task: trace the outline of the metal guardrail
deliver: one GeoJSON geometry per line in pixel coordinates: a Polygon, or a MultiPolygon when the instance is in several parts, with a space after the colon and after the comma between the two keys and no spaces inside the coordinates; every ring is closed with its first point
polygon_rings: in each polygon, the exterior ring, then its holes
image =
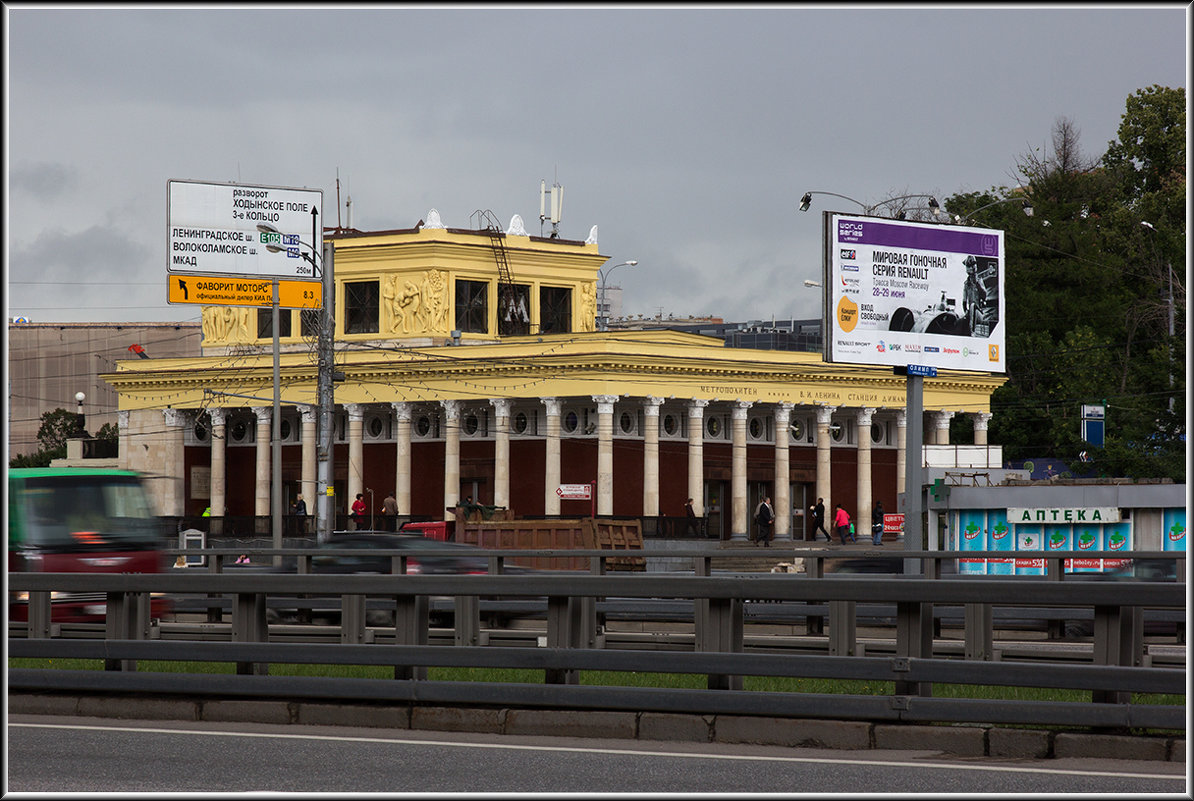
{"type": "Polygon", "coordinates": [[[1185,608],[1185,586],[1174,582],[1080,582],[971,577],[936,579],[908,577],[831,580],[788,574],[685,576],[649,574],[393,575],[319,575],[184,571],[162,574],[9,574],[10,590],[30,593],[28,640],[9,638],[10,656],[101,654],[107,671],[9,671],[10,689],[58,689],[316,697],[440,699],[464,703],[520,703],[577,708],[625,708],[887,719],[1182,728],[1185,705],[1132,704],[1132,692],[1184,692],[1186,671],[1143,666],[1142,610],[1185,608]],[[1094,613],[1093,665],[991,663],[991,605],[1088,608],[1094,613]],[[595,600],[603,597],[689,599],[695,603],[695,653],[598,650],[595,600]],[[748,600],[828,603],[830,655],[743,653],[743,603],[748,600]],[[158,593],[214,593],[232,598],[231,643],[149,642],[148,595],[158,593]],[[342,645],[270,643],[265,601],[270,595],[340,595],[342,645]],[[477,648],[479,597],[547,598],[546,648],[477,648]],[[101,592],[107,599],[106,640],[94,642],[49,640],[51,592],[101,592]],[[893,680],[893,695],[876,697],[742,692],[746,674],[893,680]],[[932,684],[942,682],[1090,690],[1091,703],[932,699],[932,684]],[[579,686],[579,671],[593,669],[704,673],[708,691],[672,691],[579,686]],[[896,604],[896,657],[889,659],[854,655],[854,609],[859,602],[896,604]],[[542,668],[546,673],[544,686],[427,683],[426,668],[468,663],[477,665],[542,668]],[[397,682],[337,679],[311,681],[267,675],[269,662],[360,663],[393,665],[397,682]],[[967,660],[932,659],[933,604],[964,604],[967,660]],[[136,672],[136,658],[183,659],[235,660],[239,677],[136,672]],[[456,598],[456,647],[427,647],[429,596],[456,598]],[[366,597],[392,598],[396,611],[392,645],[364,645],[366,597]]]}

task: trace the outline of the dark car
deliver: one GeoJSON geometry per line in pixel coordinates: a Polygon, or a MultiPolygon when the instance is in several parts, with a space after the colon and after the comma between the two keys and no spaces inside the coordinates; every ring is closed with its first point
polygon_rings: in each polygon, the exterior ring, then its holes
{"type": "MultiPolygon", "coordinates": [[[[353,554],[316,554],[311,557],[311,573],[371,573],[388,574],[392,572],[392,556],[378,551],[396,550],[411,551],[407,564],[407,574],[483,574],[488,572],[488,560],[479,549],[468,545],[443,542],[414,535],[369,532],[335,535],[327,542],[320,545],[318,550],[353,550],[353,554]],[[455,552],[449,555],[434,555],[421,553],[433,550],[455,552]]],[[[288,572],[294,572],[296,564],[292,561],[286,565],[288,572]]]]}
{"type": "MultiPolygon", "coordinates": [[[[411,575],[452,574],[484,574],[488,572],[488,560],[481,550],[473,546],[443,542],[414,535],[377,532],[354,532],[333,535],[330,540],[319,545],[310,559],[310,572],[314,574],[390,574],[394,572],[392,551],[408,551],[406,572],[411,575]],[[433,555],[425,552],[434,551],[451,551],[447,555],[433,555]],[[329,551],[352,551],[343,554],[329,551]]],[[[311,621],[335,623],[340,619],[339,599],[306,599],[303,606],[310,609],[311,621]]],[[[367,602],[366,620],[369,625],[390,626],[394,621],[394,604],[392,600],[371,597],[367,602]]],[[[271,599],[267,617],[272,622],[282,622],[295,619],[299,613],[282,599],[271,599]]],[[[294,573],[297,569],[297,558],[287,557],[278,572],[294,573]]],[[[451,612],[432,610],[433,621],[446,622],[451,620],[451,612]]]]}

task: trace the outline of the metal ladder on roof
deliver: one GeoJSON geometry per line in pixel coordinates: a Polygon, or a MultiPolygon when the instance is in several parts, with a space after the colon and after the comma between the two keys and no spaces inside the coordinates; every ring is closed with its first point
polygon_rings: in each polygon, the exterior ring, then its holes
{"type": "Polygon", "coordinates": [[[526,323],[515,322],[513,326],[504,324],[512,322],[503,318],[503,311],[513,305],[516,301],[513,277],[509,268],[504,241],[504,234],[491,210],[476,210],[470,218],[477,229],[483,229],[489,234],[498,270],[498,321],[499,335],[522,334],[529,333],[529,328],[522,330],[526,323]]]}

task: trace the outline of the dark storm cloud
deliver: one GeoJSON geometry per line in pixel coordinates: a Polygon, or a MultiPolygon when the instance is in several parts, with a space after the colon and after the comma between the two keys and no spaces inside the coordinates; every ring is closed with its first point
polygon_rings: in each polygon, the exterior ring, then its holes
{"type": "Polygon", "coordinates": [[[59,163],[18,164],[9,172],[9,186],[11,191],[19,197],[20,193],[25,193],[42,202],[52,201],[76,187],[78,179],[78,171],[73,166],[59,163]]]}

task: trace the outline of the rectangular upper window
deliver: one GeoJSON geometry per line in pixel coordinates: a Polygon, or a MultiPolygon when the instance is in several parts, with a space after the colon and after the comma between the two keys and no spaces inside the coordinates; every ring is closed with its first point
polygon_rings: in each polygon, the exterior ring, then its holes
{"type": "Polygon", "coordinates": [[[500,336],[518,336],[530,334],[530,287],[526,285],[508,285],[499,284],[498,327],[500,336]]]}
{"type": "Polygon", "coordinates": [[[488,333],[488,282],[456,280],[455,289],[456,328],[464,333],[488,333]]]}
{"type": "Polygon", "coordinates": [[[540,287],[540,332],[545,334],[552,333],[570,333],[572,318],[572,292],[570,288],[540,287]]]}
{"type": "Polygon", "coordinates": [[[380,297],[378,281],[362,281],[344,283],[345,295],[345,334],[379,333],[379,305],[380,297]]]}
{"type": "MultiPolygon", "coordinates": [[[[273,308],[257,308],[258,339],[272,339],[273,335],[272,323],[273,308]]],[[[291,315],[289,309],[279,309],[279,338],[291,337],[291,315]]]]}

